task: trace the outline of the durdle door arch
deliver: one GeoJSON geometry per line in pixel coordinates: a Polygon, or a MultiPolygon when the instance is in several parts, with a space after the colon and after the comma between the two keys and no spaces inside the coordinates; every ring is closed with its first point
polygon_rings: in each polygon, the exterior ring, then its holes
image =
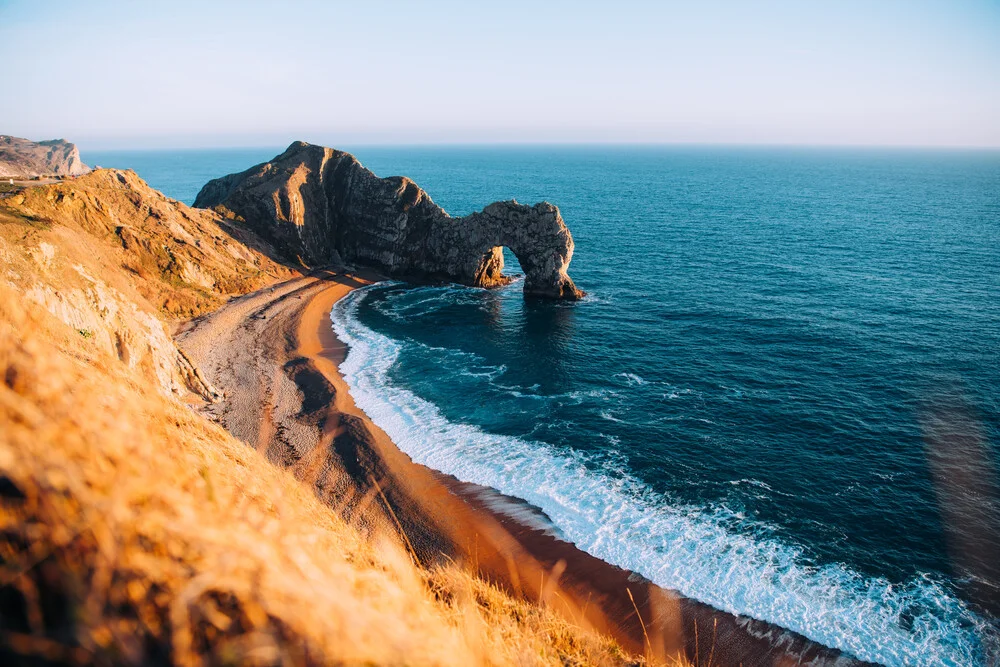
{"type": "Polygon", "coordinates": [[[567,273],[573,253],[573,239],[557,207],[546,202],[529,206],[513,201],[495,202],[479,212],[458,218],[451,217],[411,180],[404,177],[378,178],[349,153],[295,141],[282,155],[251,169],[210,181],[203,187],[194,204],[198,207],[213,208],[248,225],[268,240],[285,258],[301,258],[315,266],[340,260],[369,266],[389,276],[409,280],[447,281],[490,288],[510,283],[510,278],[503,276],[503,246],[512,250],[525,272],[524,291],[525,295],[576,301],[583,296],[567,273]]]}

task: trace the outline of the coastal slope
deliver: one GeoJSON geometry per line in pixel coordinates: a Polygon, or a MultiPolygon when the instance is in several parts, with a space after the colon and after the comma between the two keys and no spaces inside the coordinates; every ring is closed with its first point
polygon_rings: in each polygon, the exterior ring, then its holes
{"type": "Polygon", "coordinates": [[[406,177],[378,178],[349,153],[298,141],[267,163],[208,182],[200,191],[194,206],[214,209],[241,222],[284,249],[292,260],[311,265],[324,265],[344,261],[373,268],[390,277],[421,281],[448,281],[483,287],[506,285],[511,279],[503,274],[503,246],[513,251],[525,273],[524,294],[561,299],[577,299],[583,296],[567,273],[574,247],[572,236],[556,206],[545,202],[529,206],[510,201],[492,203],[479,212],[458,219],[450,216],[422,189],[406,177]]]}
{"type": "Polygon", "coordinates": [[[82,162],[77,147],[73,144],[62,139],[36,142],[7,135],[0,135],[0,177],[4,178],[27,179],[46,176],[78,176],[89,172],[90,168],[82,162]]]}
{"type": "Polygon", "coordinates": [[[73,180],[27,188],[0,200],[0,257],[3,269],[0,277],[26,301],[34,302],[98,347],[145,374],[163,393],[183,397],[192,393],[209,401],[219,397],[170,338],[177,323],[219,307],[231,296],[246,293],[278,279],[290,277],[293,271],[269,258],[275,252],[265,244],[211,212],[192,209],[157,192],[131,171],[99,170],[73,180]]]}

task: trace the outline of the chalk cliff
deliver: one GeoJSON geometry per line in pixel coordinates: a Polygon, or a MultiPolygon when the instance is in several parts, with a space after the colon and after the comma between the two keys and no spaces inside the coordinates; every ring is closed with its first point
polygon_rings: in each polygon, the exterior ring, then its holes
{"type": "Polygon", "coordinates": [[[573,239],[556,206],[543,202],[530,207],[513,201],[492,203],[480,212],[457,218],[450,216],[410,179],[403,177],[378,178],[349,153],[296,141],[282,155],[245,171],[216,179],[205,185],[194,202],[197,208],[215,208],[226,215],[239,219],[287,253],[290,259],[309,265],[345,261],[371,266],[393,277],[423,281],[447,281],[492,288],[511,281],[503,272],[502,246],[513,251],[525,273],[524,294],[575,300],[582,296],[567,273],[574,249],[573,239]]]}
{"type": "Polygon", "coordinates": [[[38,176],[77,176],[89,172],[90,168],[81,161],[78,149],[75,145],[62,139],[36,142],[7,135],[0,135],[0,178],[32,178],[38,176]]]}

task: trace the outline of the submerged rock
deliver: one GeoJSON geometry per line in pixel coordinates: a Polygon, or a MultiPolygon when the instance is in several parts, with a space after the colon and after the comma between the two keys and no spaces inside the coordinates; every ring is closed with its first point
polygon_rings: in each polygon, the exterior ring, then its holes
{"type": "Polygon", "coordinates": [[[378,178],[349,153],[296,141],[282,155],[245,171],[208,182],[195,200],[195,207],[215,208],[232,217],[241,218],[247,225],[285,251],[288,258],[306,264],[327,264],[342,260],[367,265],[393,277],[424,281],[447,281],[489,288],[507,284],[511,279],[503,274],[502,246],[514,252],[525,273],[524,294],[563,299],[577,299],[583,296],[566,272],[574,249],[573,239],[556,206],[543,202],[530,207],[513,201],[498,202],[465,217],[452,218],[410,179],[403,177],[378,178]]]}

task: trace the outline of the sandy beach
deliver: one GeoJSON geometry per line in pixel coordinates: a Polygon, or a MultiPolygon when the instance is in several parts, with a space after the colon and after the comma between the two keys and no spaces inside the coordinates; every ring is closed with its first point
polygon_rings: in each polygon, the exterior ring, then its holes
{"type": "Polygon", "coordinates": [[[723,612],[656,586],[640,576],[601,561],[538,528],[526,525],[495,509],[498,499],[510,505],[524,502],[505,498],[492,490],[463,482],[413,462],[356,406],[338,369],[348,350],[335,336],[328,316],[334,303],[354,289],[379,279],[376,275],[346,273],[328,270],[281,283],[235,299],[217,311],[181,326],[177,333],[177,342],[227,398],[201,410],[276,464],[289,469],[335,509],[368,527],[397,534],[417,560],[427,567],[446,560],[461,561],[510,592],[550,606],[575,623],[613,636],[628,651],[662,660],[684,652],[697,664],[795,665],[800,664],[860,664],[853,659],[777,626],[723,612]]]}

